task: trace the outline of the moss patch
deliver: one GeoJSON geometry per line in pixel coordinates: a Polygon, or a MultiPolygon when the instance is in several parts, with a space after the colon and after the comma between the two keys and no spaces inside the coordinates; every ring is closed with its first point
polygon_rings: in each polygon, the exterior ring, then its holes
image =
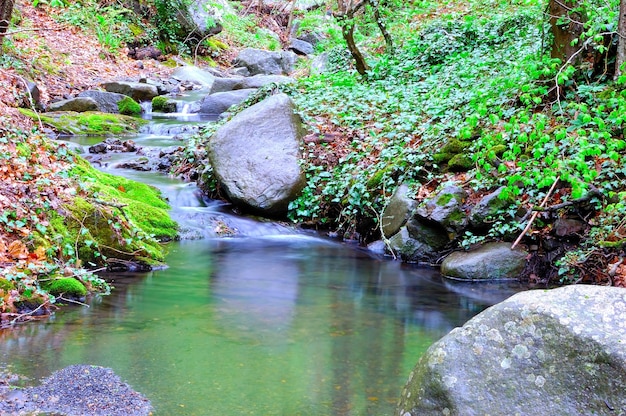
{"type": "MultiPolygon", "coordinates": [[[[135,132],[148,121],[145,120],[121,114],[115,114],[96,112],[85,112],[81,113],[73,112],[52,112],[39,114],[39,116],[44,124],[48,125],[60,133],[89,135],[126,134],[135,132]]],[[[22,114],[37,121],[38,117],[36,113],[28,109],[18,109],[22,114]]]]}
{"type": "Polygon", "coordinates": [[[141,115],[142,111],[140,104],[136,102],[133,98],[126,96],[121,100],[117,103],[118,107],[119,113],[123,115],[133,116],[137,116],[141,115]]]}
{"type": "Polygon", "coordinates": [[[166,104],[168,100],[165,96],[157,96],[152,99],[152,110],[155,111],[161,111],[164,109],[166,104]]]}
{"type": "Polygon", "coordinates": [[[474,167],[474,163],[470,157],[464,154],[457,154],[448,161],[448,169],[453,172],[464,172],[468,171],[474,167]]]}
{"type": "Polygon", "coordinates": [[[77,280],[73,278],[59,278],[46,283],[43,288],[50,293],[55,296],[65,295],[73,297],[81,297],[86,295],[87,291],[85,287],[82,283],[77,280]]]}

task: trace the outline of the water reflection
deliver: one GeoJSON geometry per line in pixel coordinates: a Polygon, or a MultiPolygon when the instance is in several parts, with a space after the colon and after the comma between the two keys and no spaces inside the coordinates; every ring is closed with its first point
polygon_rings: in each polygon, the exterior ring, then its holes
{"type": "Polygon", "coordinates": [[[422,352],[436,339],[489,305],[507,297],[513,289],[501,288],[486,295],[471,297],[447,289],[435,271],[384,261],[334,243],[303,236],[280,236],[256,239],[242,238],[180,242],[172,245],[167,269],[143,275],[113,275],[117,289],[109,296],[93,300],[91,309],[82,308],[64,312],[45,322],[31,324],[1,333],[0,360],[13,364],[14,370],[35,378],[43,377],[55,370],[76,362],[112,367],[124,379],[152,400],[159,415],[259,414],[266,415],[391,415],[402,384],[422,352]]]}

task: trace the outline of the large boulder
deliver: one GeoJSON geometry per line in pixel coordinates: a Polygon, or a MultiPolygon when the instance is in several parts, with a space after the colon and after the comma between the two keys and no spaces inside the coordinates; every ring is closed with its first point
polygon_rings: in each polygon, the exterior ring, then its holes
{"type": "Polygon", "coordinates": [[[55,102],[49,104],[47,110],[51,112],[60,111],[85,112],[88,111],[94,111],[98,110],[98,106],[95,100],[91,98],[87,97],[76,97],[72,98],[55,102]]]}
{"type": "Polygon", "coordinates": [[[119,113],[118,103],[126,97],[125,95],[117,93],[95,90],[87,90],[78,94],[78,97],[85,97],[93,99],[97,104],[97,111],[109,113],[119,113]]]}
{"type": "Polygon", "coordinates": [[[150,101],[159,94],[158,90],[156,86],[144,83],[125,81],[110,81],[102,84],[102,86],[106,91],[125,95],[129,96],[138,102],[146,101],[150,101]]]}
{"type": "Polygon", "coordinates": [[[214,114],[218,115],[224,113],[232,106],[240,103],[244,101],[256,90],[254,89],[243,89],[234,91],[222,92],[208,95],[200,101],[200,108],[199,112],[205,114],[214,114]]]}
{"type": "Polygon", "coordinates": [[[514,279],[519,278],[526,264],[527,252],[520,248],[512,250],[510,243],[500,242],[495,242],[482,245],[478,248],[470,251],[457,251],[452,253],[445,258],[441,265],[441,274],[447,277],[464,280],[481,281],[509,279],[514,279]]]}
{"type": "Polygon", "coordinates": [[[288,51],[275,52],[251,48],[247,48],[240,52],[233,62],[236,67],[243,67],[247,69],[250,75],[266,74],[267,75],[273,74],[274,75],[288,74],[293,71],[296,60],[296,53],[288,51]]]}
{"type": "Polygon", "coordinates": [[[471,225],[476,228],[488,228],[493,221],[495,216],[503,209],[511,205],[512,200],[508,199],[504,199],[500,197],[505,187],[501,187],[496,190],[484,196],[471,210],[469,216],[469,220],[471,225]]]}
{"type": "Polygon", "coordinates": [[[626,289],[596,286],[569,286],[563,288],[519,293],[479,314],[460,328],[455,329],[428,349],[409,376],[396,411],[397,416],[462,415],[620,415],[626,407],[626,325],[623,319],[626,313],[626,289]]]}
{"type": "Polygon", "coordinates": [[[286,94],[278,94],[252,106],[235,116],[232,120],[221,127],[211,138],[208,145],[209,158],[217,180],[233,202],[251,210],[268,215],[281,215],[286,212],[289,202],[296,198],[305,183],[305,177],[300,165],[300,142],[305,133],[300,118],[295,112],[291,99],[286,94]]]}

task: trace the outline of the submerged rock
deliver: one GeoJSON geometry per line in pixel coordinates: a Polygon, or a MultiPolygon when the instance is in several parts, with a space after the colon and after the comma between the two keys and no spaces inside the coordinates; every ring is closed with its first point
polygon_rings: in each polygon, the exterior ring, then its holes
{"type": "Polygon", "coordinates": [[[271,215],[281,215],[286,212],[289,202],[295,198],[305,184],[305,177],[300,165],[300,144],[304,131],[300,118],[294,111],[294,104],[286,94],[278,94],[248,108],[237,115],[229,122],[224,125],[211,137],[208,147],[209,158],[217,179],[232,201],[254,211],[271,215]]]}
{"type": "Polygon", "coordinates": [[[455,329],[428,349],[409,376],[396,411],[397,416],[462,415],[606,415],[621,414],[626,407],[626,328],[622,318],[626,312],[626,289],[596,286],[569,286],[563,288],[519,293],[479,314],[460,328],[455,329]]]}

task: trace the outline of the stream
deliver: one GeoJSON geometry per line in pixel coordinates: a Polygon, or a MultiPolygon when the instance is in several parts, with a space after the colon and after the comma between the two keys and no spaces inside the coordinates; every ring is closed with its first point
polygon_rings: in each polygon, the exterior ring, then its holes
{"type": "MultiPolygon", "coordinates": [[[[463,284],[442,279],[437,270],[383,259],[362,249],[276,223],[262,222],[232,214],[227,204],[202,198],[195,186],[162,175],[115,168],[114,164],[137,155],[118,154],[98,168],[160,187],[172,206],[172,216],[181,224],[188,239],[169,243],[168,268],[143,274],[123,273],[106,275],[115,288],[111,295],[92,298],[89,307],[65,307],[48,320],[22,325],[13,330],[0,332],[0,362],[8,363],[12,372],[27,376],[32,383],[58,369],[79,363],[110,367],[128,383],[151,400],[157,415],[392,415],[406,378],[423,352],[436,340],[489,306],[521,289],[511,284],[463,284]],[[218,238],[212,228],[216,220],[223,220],[239,231],[238,237],[218,238]]],[[[208,121],[195,115],[181,114],[177,117],[160,118],[154,115],[147,131],[131,138],[141,147],[164,147],[182,144],[173,133],[186,125],[208,121]]],[[[100,137],[68,137],[75,146],[87,146],[102,141],[100,137]]]]}

